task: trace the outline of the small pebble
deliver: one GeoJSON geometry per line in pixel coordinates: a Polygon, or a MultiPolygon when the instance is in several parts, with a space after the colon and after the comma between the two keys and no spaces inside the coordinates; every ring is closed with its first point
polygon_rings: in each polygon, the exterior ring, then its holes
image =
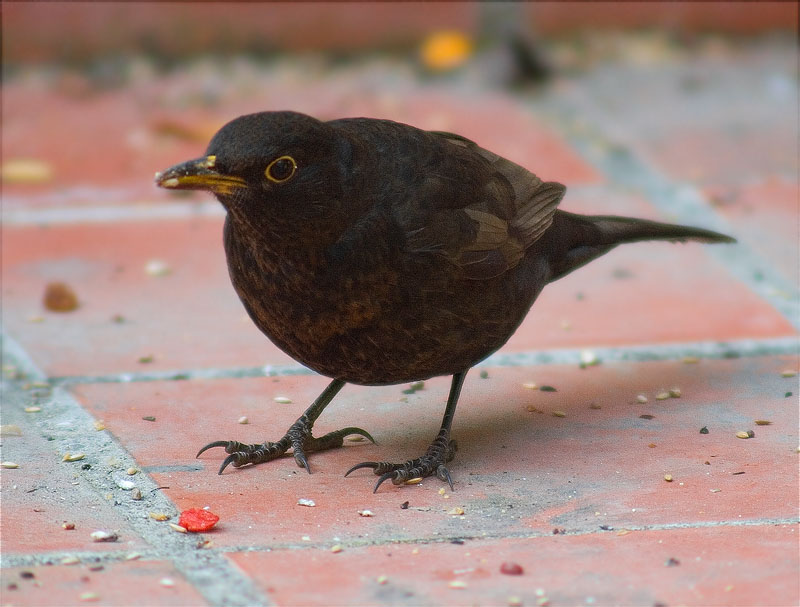
{"type": "Polygon", "coordinates": [[[115,542],[120,538],[116,532],[110,532],[102,530],[91,532],[90,536],[93,542],[115,542]]]}
{"type": "Polygon", "coordinates": [[[44,307],[49,311],[60,312],[69,312],[77,309],[79,305],[77,296],[70,286],[62,282],[54,282],[46,285],[43,300],[44,307]]]}
{"type": "Polygon", "coordinates": [[[580,367],[583,368],[590,366],[598,365],[600,361],[596,353],[590,350],[582,350],[580,353],[580,367]]]}
{"type": "Polygon", "coordinates": [[[94,429],[97,431],[101,431],[107,429],[103,420],[99,420],[94,422],[94,429]]]}
{"type": "Polygon", "coordinates": [[[636,396],[636,402],[643,404],[648,402],[648,400],[647,396],[643,394],[640,394],[636,396]]]}
{"type": "Polygon", "coordinates": [[[65,530],[74,530],[76,525],[72,522],[65,522],[63,523],[62,524],[62,528],[65,530]]]}
{"type": "Polygon", "coordinates": [[[129,480],[123,479],[116,479],[116,485],[120,488],[126,491],[129,491],[135,488],[136,486],[135,482],[129,480]]]}
{"type": "Polygon", "coordinates": [[[500,567],[500,573],[508,575],[523,575],[523,569],[518,563],[512,562],[507,562],[502,563],[500,567]]]}
{"type": "Polygon", "coordinates": [[[706,427],[708,426],[704,426],[699,430],[700,434],[709,434],[709,429],[706,427]]]}
{"type": "Polygon", "coordinates": [[[137,501],[142,499],[142,493],[140,489],[138,488],[134,488],[131,492],[131,499],[132,499],[137,501]]]}
{"type": "Polygon", "coordinates": [[[131,467],[126,470],[126,473],[131,476],[136,475],[139,471],[140,470],[134,467],[131,467]]]}
{"type": "Polygon", "coordinates": [[[101,597],[97,593],[92,591],[88,591],[80,594],[79,596],[79,600],[87,602],[92,601],[97,601],[101,597]]]}
{"type": "Polygon", "coordinates": [[[278,396],[273,398],[274,402],[281,404],[290,404],[293,402],[290,398],[282,396],[278,396]]]}
{"type": "Polygon", "coordinates": [[[162,260],[158,259],[150,259],[145,265],[144,270],[147,276],[159,277],[168,275],[172,272],[170,266],[162,260]]]}
{"type": "Polygon", "coordinates": [[[487,379],[489,376],[488,371],[484,370],[481,370],[479,376],[482,379],[487,379]]]}
{"type": "Polygon", "coordinates": [[[664,475],[664,480],[667,482],[671,482],[673,481],[673,477],[671,474],[668,474],[664,475]]]}
{"type": "Polygon", "coordinates": [[[310,499],[303,498],[299,498],[297,502],[298,505],[309,507],[315,507],[316,505],[314,501],[310,499]]]}
{"type": "Polygon", "coordinates": [[[239,424],[243,424],[244,425],[249,424],[249,420],[247,416],[242,416],[237,420],[239,424]]]}
{"type": "Polygon", "coordinates": [[[680,398],[682,394],[681,390],[676,387],[669,390],[669,396],[672,398],[680,398]]]}
{"type": "Polygon", "coordinates": [[[370,517],[374,516],[373,512],[370,510],[359,510],[358,513],[361,517],[370,517]]]}
{"type": "Polygon", "coordinates": [[[659,392],[655,397],[655,399],[659,401],[664,400],[666,400],[670,398],[670,396],[669,392],[659,392]]]}
{"type": "Polygon", "coordinates": [[[341,545],[337,544],[337,545],[332,546],[330,550],[333,553],[339,553],[343,551],[343,547],[341,545]]]}

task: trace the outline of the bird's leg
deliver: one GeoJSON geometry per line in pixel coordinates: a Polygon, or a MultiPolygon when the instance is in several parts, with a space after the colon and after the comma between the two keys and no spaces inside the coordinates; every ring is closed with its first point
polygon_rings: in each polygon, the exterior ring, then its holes
{"type": "Polygon", "coordinates": [[[220,475],[228,465],[239,467],[249,464],[257,464],[273,460],[283,455],[291,447],[294,458],[299,467],[304,467],[310,474],[310,468],[305,454],[342,446],[344,437],[354,434],[364,436],[374,443],[372,436],[362,428],[350,427],[329,433],[317,438],[312,436],[313,424],[325,408],[345,384],[344,380],[334,379],[307,410],[292,425],[278,442],[266,442],[259,444],[246,444],[236,441],[215,441],[205,446],[198,452],[197,457],[209,448],[224,447],[228,455],[219,469],[220,475]]]}
{"type": "Polygon", "coordinates": [[[452,491],[453,485],[446,463],[453,459],[457,450],[456,441],[450,439],[450,430],[459,396],[467,371],[463,371],[453,375],[450,391],[441,427],[438,434],[427,450],[424,455],[401,464],[386,462],[364,462],[356,465],[346,472],[345,476],[360,468],[371,468],[375,474],[380,476],[374,489],[375,493],[384,481],[391,479],[394,485],[399,485],[413,478],[423,478],[435,474],[440,480],[447,481],[452,491]]]}

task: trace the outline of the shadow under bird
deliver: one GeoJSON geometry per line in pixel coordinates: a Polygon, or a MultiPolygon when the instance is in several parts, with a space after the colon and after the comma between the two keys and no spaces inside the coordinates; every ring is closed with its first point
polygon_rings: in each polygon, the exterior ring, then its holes
{"type": "Polygon", "coordinates": [[[735,239],[709,230],[617,216],[584,216],[558,210],[566,186],[543,181],[530,171],[455,134],[422,130],[389,120],[354,118],[324,121],[295,112],[264,112],[239,117],[221,128],[211,140],[205,156],[179,164],[155,175],[158,186],[174,190],[196,189],[211,191],[225,208],[224,245],[231,281],[253,322],[275,344],[299,362],[333,381],[277,442],[246,444],[235,441],[215,441],[202,448],[223,447],[228,454],[220,469],[272,461],[291,449],[296,463],[310,471],[306,454],[340,446],[347,435],[371,436],[365,430],[352,426],[317,438],[312,435],[313,423],[346,383],[387,386],[451,374],[452,382],[440,430],[424,455],[404,463],[363,462],[350,469],[371,468],[379,477],[375,490],[387,479],[396,484],[433,474],[453,485],[447,466],[457,448],[449,433],[467,370],[500,348],[517,329],[543,287],[623,243],[652,240],[728,243],[735,239]]]}

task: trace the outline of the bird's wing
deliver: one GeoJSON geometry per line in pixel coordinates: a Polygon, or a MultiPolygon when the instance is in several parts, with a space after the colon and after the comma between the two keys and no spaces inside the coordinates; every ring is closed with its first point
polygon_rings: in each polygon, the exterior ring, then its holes
{"type": "Polygon", "coordinates": [[[554,182],[543,182],[531,172],[514,163],[480,147],[470,140],[455,134],[434,132],[453,145],[467,149],[481,157],[490,167],[481,173],[485,176],[473,191],[472,198],[459,208],[440,209],[427,217],[424,225],[406,233],[406,247],[415,252],[436,252],[444,255],[454,264],[461,267],[465,277],[475,279],[488,279],[499,275],[516,266],[523,257],[525,252],[544,232],[550,225],[555,211],[565,191],[565,186],[554,182]]]}

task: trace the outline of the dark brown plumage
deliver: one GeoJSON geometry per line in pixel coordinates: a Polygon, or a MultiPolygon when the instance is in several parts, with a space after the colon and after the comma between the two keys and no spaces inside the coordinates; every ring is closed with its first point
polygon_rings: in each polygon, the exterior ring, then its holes
{"type": "Polygon", "coordinates": [[[305,453],[341,445],[344,435],[355,433],[372,438],[360,428],[348,428],[317,439],[310,435],[314,421],[345,383],[376,385],[403,383],[441,375],[454,376],[441,431],[424,456],[402,464],[366,462],[353,468],[370,467],[381,476],[375,489],[387,478],[398,484],[414,477],[435,474],[451,483],[446,464],[456,450],[448,434],[461,385],[467,370],[502,346],[515,331],[543,287],[622,243],[649,239],[733,242],[728,236],[701,229],[612,216],[582,216],[556,210],[566,188],[562,184],[541,181],[535,174],[455,134],[425,131],[391,121],[357,118],[324,122],[294,112],[268,112],[242,116],[226,125],[213,138],[204,157],[181,164],[156,175],[158,186],[173,189],[205,189],[214,193],[227,210],[223,239],[232,283],[254,323],[279,347],[306,366],[334,380],[280,441],[248,446],[234,441],[216,441],[200,450],[222,445],[229,454],[221,467],[260,463],[278,457],[291,448],[298,464],[309,469],[305,453]]]}

